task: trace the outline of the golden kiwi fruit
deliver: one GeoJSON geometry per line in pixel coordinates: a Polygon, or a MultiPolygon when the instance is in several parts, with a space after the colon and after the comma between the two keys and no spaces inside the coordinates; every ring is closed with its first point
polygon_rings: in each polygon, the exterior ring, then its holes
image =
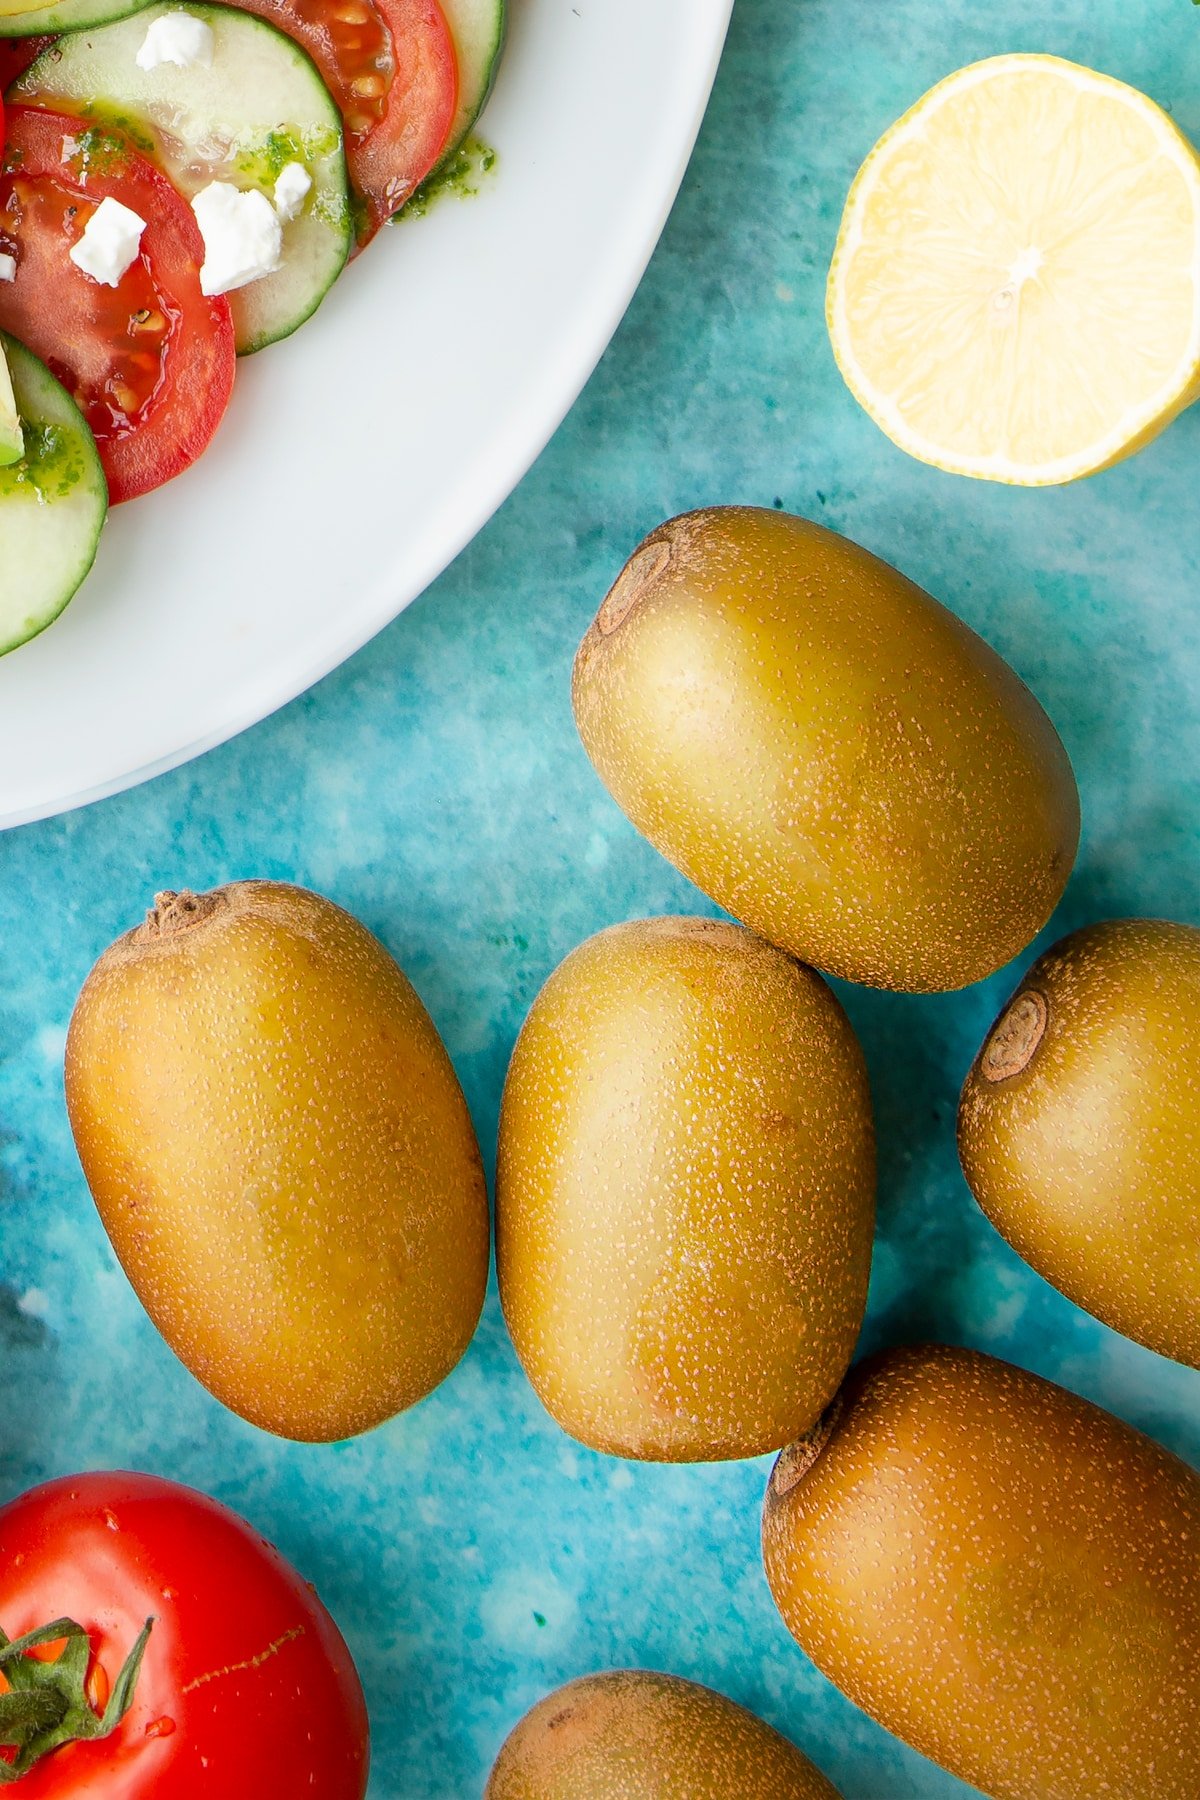
{"type": "Polygon", "coordinates": [[[964,1173],[985,1214],[1019,1254],[1069,1298],[1116,1330],[1169,1357],[1200,1368],[1200,929],[1160,920],[1125,919],[1095,924],[1060,941],[1034,965],[989,1034],[964,1086],[959,1113],[959,1149],[964,1173]]]}
{"type": "Polygon", "coordinates": [[[697,886],[746,925],[807,963],[855,982],[914,992],[957,989],[986,977],[1019,953],[1046,923],[1065,887],[1079,843],[1079,800],[1071,765],[1053,726],[1028,689],[988,645],[910,580],[847,539],[801,518],[749,507],[722,507],[685,515],[658,528],[635,553],[600,608],[576,658],[573,688],[577,728],[601,779],[638,829],[697,886]]]}
{"type": "Polygon", "coordinates": [[[484,1800],[838,1800],[837,1790],[791,1742],[742,1706],[705,1687],[683,1679],[646,1671],[614,1671],[578,1679],[541,1700],[519,1723],[504,1744],[487,1784],[484,1800]]]}
{"type": "Polygon", "coordinates": [[[764,1555],[769,1584],[787,1626],[818,1668],[874,1719],[925,1755],[995,1800],[1195,1800],[1200,1769],[1200,1476],[1158,1445],[1102,1410],[1043,1379],[976,1352],[929,1346],[890,1351],[856,1368],[816,1431],[781,1455],[771,1478],[764,1515],[764,1555]]]}
{"type": "Polygon", "coordinates": [[[859,1333],[867,1294],[874,1215],[875,1153],[870,1095],[861,1048],[836,998],[818,975],[731,922],[664,917],[621,925],[596,935],[567,958],[540,992],[516,1045],[503,1096],[497,1178],[497,1263],[502,1306],[519,1358],[544,1405],[567,1432],[593,1448],[628,1457],[674,1462],[746,1457],[779,1448],[813,1423],[839,1385],[859,1333]]]}
{"type": "Polygon", "coordinates": [[[70,1021],[65,1068],[68,1111],[83,1170],[116,1253],[154,1323],[191,1372],[225,1405],[266,1430],[299,1440],[333,1440],[367,1430],[423,1397],[451,1371],[471,1339],[481,1310],[489,1260],[488,1212],[479,1151],[463,1095],[437,1031],[411,985],[383,946],[349,914],[316,893],[274,882],[246,881],[201,894],[162,894],[148,917],[105,952],[87,979],[70,1021]]]}

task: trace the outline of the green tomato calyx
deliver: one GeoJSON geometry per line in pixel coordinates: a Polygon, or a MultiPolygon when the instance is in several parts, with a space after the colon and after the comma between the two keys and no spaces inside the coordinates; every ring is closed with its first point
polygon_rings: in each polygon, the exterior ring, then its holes
{"type": "Polygon", "coordinates": [[[86,1693],[92,1651],[88,1633],[71,1619],[59,1619],[11,1641],[0,1629],[0,1671],[8,1686],[0,1695],[0,1785],[17,1781],[43,1757],[69,1742],[104,1739],[115,1730],[129,1709],[154,1620],[148,1618],[111,1689],[102,1713],[96,1713],[86,1693]],[[31,1650],[64,1640],[65,1648],[53,1662],[29,1656],[31,1650]],[[10,1759],[2,1751],[16,1752],[10,1759]]]}

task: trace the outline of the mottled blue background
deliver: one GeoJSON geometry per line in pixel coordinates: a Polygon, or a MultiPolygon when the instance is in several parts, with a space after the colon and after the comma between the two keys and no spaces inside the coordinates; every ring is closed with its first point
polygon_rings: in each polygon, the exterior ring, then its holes
{"type": "MultiPolygon", "coordinates": [[[[1200,414],[1186,417],[1136,462],[1072,490],[1032,494],[968,483],[918,467],[881,438],[839,383],[822,324],[822,282],[853,170],[881,130],[930,83],[969,59],[1016,48],[1063,52],[1142,85],[1200,137],[1200,13],[1180,0],[740,0],[717,92],[684,193],[644,286],[599,371],[556,440],[487,531],[420,603],[316,691],[227,747],[137,792],[0,839],[0,1349],[0,1483],[4,1496],[51,1473],[118,1463],[173,1474],[219,1495],[251,1517],[321,1586],[360,1663],[375,1719],[374,1800],[474,1800],[502,1737],[528,1703],[565,1678],[608,1664],[650,1664],[706,1680],[756,1708],[810,1749],[851,1800],[948,1800],[966,1790],[887,1738],[819,1679],[783,1631],[760,1575],[756,1530],[766,1465],[671,1470],[626,1466],[577,1449],[542,1414],[514,1361],[493,1296],[469,1356],[436,1397],[366,1440],[321,1451],[281,1445],[222,1412],[159,1342],[116,1265],[77,1170],[61,1102],[61,1050],[73,998],[93,958],[159,888],[261,874],[313,884],[362,916],[410,971],[455,1055],[489,1159],[508,1050],[535,990],[564,952],[606,922],[701,903],[626,823],[595,780],[572,731],[567,680],[574,646],[624,556],[661,517],[705,501],[776,502],[840,528],[902,566],[987,636],[1033,686],[1061,728],[1080,776],[1086,819],[1082,858],[1054,929],[1121,912],[1157,912],[1199,923],[1197,832],[1200,821],[1200,414]]],[[[934,1333],[996,1351],[1085,1391],[1200,1464],[1200,1379],[1127,1344],[1072,1308],[1025,1268],[981,1220],[957,1172],[951,1125],[959,1081],[1012,976],[956,998],[923,1000],[845,992],[872,1063],[882,1140],[881,1230],[867,1341],[934,1333]]]]}

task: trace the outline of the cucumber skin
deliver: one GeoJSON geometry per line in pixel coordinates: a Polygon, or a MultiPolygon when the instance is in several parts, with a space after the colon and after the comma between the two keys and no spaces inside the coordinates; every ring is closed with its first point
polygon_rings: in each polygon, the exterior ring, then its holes
{"type": "Polygon", "coordinates": [[[20,410],[25,413],[20,401],[27,396],[29,384],[42,387],[61,402],[60,410],[78,429],[85,456],[90,466],[90,475],[101,503],[90,545],[85,548],[74,584],[66,588],[58,602],[33,629],[5,639],[0,626],[0,656],[6,655],[37,637],[59,618],[79,590],[94,565],[108,509],[108,488],[95,442],[86,423],[66,391],[40,360],[7,333],[0,332],[0,341],[6,353],[20,410]]]}
{"type": "Polygon", "coordinates": [[[0,18],[0,39],[55,34],[107,23],[133,15],[143,10],[153,0],[59,0],[59,3],[15,15],[0,18]]]}
{"type": "MultiPolygon", "coordinates": [[[[509,0],[497,0],[498,27],[483,88],[469,115],[458,121],[444,151],[425,182],[432,182],[443,172],[464,143],[482,114],[494,89],[506,45],[509,23],[509,0]]],[[[453,37],[453,26],[451,22],[451,33],[453,37]]]]}
{"type": "Polygon", "coordinates": [[[472,129],[482,114],[495,87],[507,42],[509,23],[509,9],[508,0],[499,0],[499,25],[484,89],[464,135],[472,129]]]}
{"type": "Polygon", "coordinates": [[[498,0],[498,27],[484,88],[471,118],[464,132],[464,137],[477,122],[493,92],[506,46],[510,21],[509,0],[498,0]]]}
{"type": "Polygon", "coordinates": [[[4,348],[0,343],[0,420],[0,468],[5,468],[21,460],[24,454],[22,422],[16,404],[4,348]]]}

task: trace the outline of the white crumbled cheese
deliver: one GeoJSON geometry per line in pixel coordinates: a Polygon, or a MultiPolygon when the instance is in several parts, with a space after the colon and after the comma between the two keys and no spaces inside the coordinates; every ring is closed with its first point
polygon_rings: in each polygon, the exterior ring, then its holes
{"type": "Polygon", "coordinates": [[[72,261],[85,273],[98,282],[115,288],[137,257],[142,233],[147,223],[135,212],[110,196],[103,199],[87,223],[81,236],[68,253],[72,261]]]}
{"type": "Polygon", "coordinates": [[[181,11],[159,14],[150,24],[136,58],[137,66],[145,71],[151,71],[165,64],[186,68],[197,65],[211,66],[213,58],[214,36],[212,29],[203,19],[181,11]]]}
{"type": "Polygon", "coordinates": [[[204,295],[217,295],[232,291],[279,269],[282,259],[282,225],[268,198],[257,189],[241,190],[229,183],[214,180],[193,198],[192,206],[205,243],[205,259],[201,269],[201,288],[204,295]]]}
{"type": "Polygon", "coordinates": [[[306,197],[313,185],[311,176],[302,163],[293,161],[285,165],[277,178],[274,189],[274,206],[279,217],[285,221],[293,220],[299,213],[306,197]]]}
{"type": "Polygon", "coordinates": [[[11,282],[15,281],[17,265],[15,257],[11,254],[6,252],[0,252],[0,281],[11,282]]]}

